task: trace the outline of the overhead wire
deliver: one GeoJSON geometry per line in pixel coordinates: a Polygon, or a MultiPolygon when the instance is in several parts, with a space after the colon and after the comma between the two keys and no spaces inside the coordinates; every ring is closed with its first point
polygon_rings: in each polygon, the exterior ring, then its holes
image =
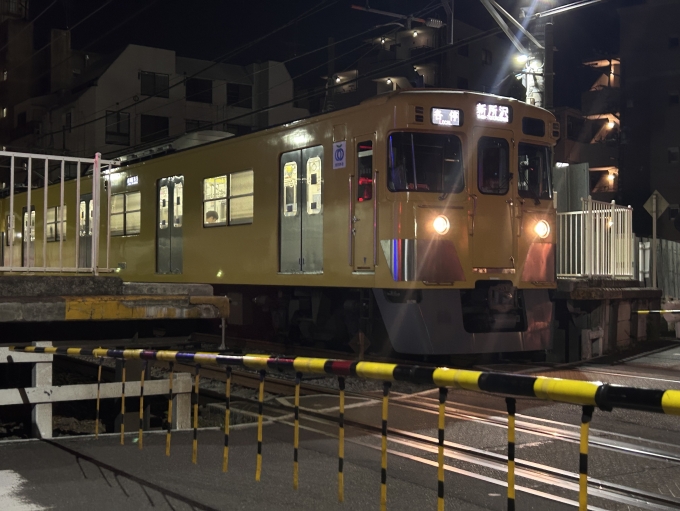
{"type": "MultiPolygon", "coordinates": [[[[166,92],[183,83],[187,79],[193,78],[221,63],[224,59],[232,57],[250,48],[274,34],[294,24],[339,2],[341,0],[326,0],[311,8],[284,24],[251,42],[242,45],[238,48],[223,55],[204,68],[189,76],[184,77],[174,84],[169,86],[163,90],[157,91],[152,95],[146,96],[135,104],[141,104],[162,93],[166,92]]],[[[106,118],[106,114],[75,125],[71,126],[71,130],[83,127],[106,118]]],[[[55,130],[42,135],[43,137],[53,135],[61,132],[63,130],[55,130]]],[[[114,113],[124,112],[124,108],[119,108],[112,112],[114,113]]],[[[102,109],[96,112],[96,114],[104,110],[102,109]]],[[[107,4],[113,1],[109,0],[107,4]]]]}
{"type": "MultiPolygon", "coordinates": [[[[37,55],[43,51],[48,48],[53,44],[53,40],[51,40],[39,49],[34,52],[27,58],[18,63],[17,65],[7,71],[10,73],[17,69],[21,68],[24,65],[29,62],[37,55]]],[[[105,3],[87,15],[68,30],[72,31],[93,16],[113,2],[115,0],[107,0],[105,3]]]]}
{"type": "Polygon", "coordinates": [[[15,35],[10,39],[0,48],[0,52],[4,50],[26,30],[30,27],[46,12],[60,0],[53,0],[51,4],[49,5],[42,11],[32,20],[28,23],[15,35]]]}

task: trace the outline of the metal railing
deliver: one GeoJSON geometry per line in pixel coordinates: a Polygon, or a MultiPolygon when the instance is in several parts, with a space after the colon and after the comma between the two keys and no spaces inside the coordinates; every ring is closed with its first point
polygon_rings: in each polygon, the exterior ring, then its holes
{"type": "MultiPolygon", "coordinates": [[[[429,385],[439,389],[437,464],[437,509],[443,511],[445,494],[444,489],[446,434],[446,406],[448,389],[460,389],[506,396],[507,414],[507,509],[515,510],[515,491],[523,488],[515,485],[515,424],[516,398],[544,400],[580,406],[581,413],[578,486],[580,511],[588,511],[588,464],[589,426],[596,408],[607,412],[617,408],[663,414],[680,415],[680,391],[619,386],[605,383],[523,375],[383,363],[298,357],[293,358],[264,355],[224,355],[216,353],[142,350],[28,347],[9,349],[20,352],[77,356],[86,355],[100,358],[131,359],[195,364],[194,381],[194,411],[192,451],[192,463],[197,463],[199,381],[201,366],[218,366],[226,369],[224,443],[222,454],[222,472],[228,471],[232,366],[259,371],[256,480],[260,480],[262,464],[263,417],[265,378],[267,371],[295,373],[295,395],[293,447],[293,488],[298,490],[298,453],[301,410],[299,406],[300,384],[303,373],[338,377],[339,390],[338,425],[338,499],[341,503],[344,499],[345,378],[356,378],[383,381],[382,403],[381,476],[380,510],[385,511],[387,506],[388,420],[388,410],[391,381],[400,381],[429,385]]],[[[168,433],[165,453],[169,455],[170,437],[168,433]]],[[[142,428],[140,427],[138,445],[142,448],[142,428]]],[[[522,460],[517,460],[519,471],[523,465],[522,460]]]]}
{"type": "MultiPolygon", "coordinates": [[[[108,175],[118,163],[114,161],[102,160],[99,152],[93,159],[40,154],[0,151],[0,157],[9,158],[9,209],[4,210],[6,225],[6,240],[0,272],[45,272],[92,273],[96,275],[100,272],[109,271],[110,213],[107,213],[106,232],[106,265],[103,269],[99,267],[99,246],[101,234],[101,187],[102,165],[106,167],[103,173],[108,175]],[[74,233],[75,243],[75,259],[72,264],[64,260],[63,247],[67,223],[64,217],[65,199],[66,163],[76,166],[75,216],[76,220],[74,233]],[[87,233],[88,244],[91,238],[91,264],[85,265],[79,260],[81,237],[85,237],[81,228],[86,219],[81,217],[81,186],[83,167],[92,166],[91,236],[87,233]],[[54,220],[54,236],[59,248],[50,250],[52,257],[48,258],[48,244],[47,225],[48,209],[48,189],[50,181],[50,165],[54,166],[56,162],[59,166],[59,198],[54,220]],[[31,200],[34,192],[33,181],[34,174],[43,181],[42,242],[42,264],[35,264],[35,209],[31,200]],[[16,197],[16,189],[22,186],[26,187],[25,202],[16,197]],[[26,182],[17,183],[17,170],[26,171],[26,182]],[[18,265],[15,252],[16,238],[20,238],[21,250],[18,265]],[[42,172],[37,169],[36,161],[45,163],[42,172]],[[17,233],[16,224],[17,215],[21,219],[20,223],[22,227],[17,233]],[[15,205],[24,208],[17,214],[15,205]]],[[[107,186],[107,205],[110,204],[111,187],[107,186]]]]}
{"type": "MultiPolygon", "coordinates": [[[[39,341],[25,351],[36,350],[32,353],[13,351],[6,347],[0,347],[0,364],[33,364],[32,375],[32,387],[0,389],[0,407],[4,406],[28,404],[33,406],[32,421],[32,436],[45,439],[53,437],[53,426],[52,407],[53,403],[97,400],[97,417],[95,423],[95,434],[99,433],[99,400],[104,399],[115,399],[136,398],[147,396],[168,396],[173,403],[174,415],[169,416],[167,427],[176,430],[188,429],[190,424],[191,386],[191,378],[189,374],[171,372],[168,379],[157,379],[144,381],[144,375],[140,381],[125,381],[124,371],[122,381],[102,383],[102,372],[100,363],[97,383],[64,385],[53,385],[52,378],[53,353],[59,351],[48,341],[39,341]]],[[[82,350],[84,355],[88,355],[91,350],[82,350]]],[[[142,405],[140,414],[145,412],[142,405]]]]}
{"type": "Polygon", "coordinates": [[[612,278],[634,278],[634,236],[632,230],[632,208],[616,205],[614,201],[610,203],[595,201],[590,198],[582,199],[582,211],[576,211],[557,213],[557,229],[558,233],[557,254],[557,278],[607,277],[612,278]]]}

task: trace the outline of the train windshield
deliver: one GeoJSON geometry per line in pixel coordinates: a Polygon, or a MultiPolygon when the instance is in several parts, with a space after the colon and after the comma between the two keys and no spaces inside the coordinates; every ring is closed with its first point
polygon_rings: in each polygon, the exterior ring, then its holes
{"type": "Polygon", "coordinates": [[[551,177],[551,165],[550,150],[548,147],[535,145],[526,143],[519,143],[518,158],[518,192],[521,197],[526,198],[531,198],[536,200],[543,199],[550,199],[552,196],[551,177]]]}
{"type": "Polygon", "coordinates": [[[460,139],[454,135],[420,133],[398,132],[390,135],[388,142],[388,189],[393,192],[410,191],[445,193],[461,193],[465,188],[462,158],[462,145],[460,139]]]}

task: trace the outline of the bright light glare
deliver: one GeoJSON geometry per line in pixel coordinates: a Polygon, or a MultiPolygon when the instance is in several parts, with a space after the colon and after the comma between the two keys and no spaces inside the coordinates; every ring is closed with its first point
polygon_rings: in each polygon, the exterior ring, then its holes
{"type": "Polygon", "coordinates": [[[340,83],[341,79],[338,75],[335,80],[336,83],[340,83]]]}
{"type": "Polygon", "coordinates": [[[386,82],[388,85],[392,84],[392,80],[388,78],[386,81],[386,82]]]}
{"type": "Polygon", "coordinates": [[[523,64],[528,60],[528,56],[524,54],[520,54],[515,56],[515,59],[518,63],[523,64]]]}
{"type": "Polygon", "coordinates": [[[550,233],[550,227],[548,223],[544,220],[539,220],[534,227],[534,231],[539,238],[545,239],[550,233]]]}
{"type": "Polygon", "coordinates": [[[413,32],[413,37],[417,37],[418,33],[415,29],[413,32]]]}
{"type": "Polygon", "coordinates": [[[569,165],[569,163],[563,162],[556,162],[555,166],[559,168],[566,167],[570,166],[569,165]]]}
{"type": "Polygon", "coordinates": [[[607,128],[611,130],[612,129],[616,126],[615,122],[611,121],[607,123],[607,128]]]}
{"type": "Polygon", "coordinates": [[[443,215],[437,216],[433,222],[433,227],[436,232],[441,235],[445,234],[449,231],[450,227],[450,223],[447,217],[443,215]]]}
{"type": "Polygon", "coordinates": [[[607,177],[608,181],[611,183],[615,180],[615,175],[613,173],[609,173],[607,177]]]}

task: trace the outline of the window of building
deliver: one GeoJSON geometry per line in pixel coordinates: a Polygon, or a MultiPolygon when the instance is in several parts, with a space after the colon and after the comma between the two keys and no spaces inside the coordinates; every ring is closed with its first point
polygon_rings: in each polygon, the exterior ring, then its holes
{"type": "Polygon", "coordinates": [[[130,145],[130,114],[126,112],[122,112],[106,111],[105,144],[130,145]]]}
{"type": "Polygon", "coordinates": [[[67,214],[67,206],[63,205],[63,219],[61,215],[61,209],[59,206],[48,208],[47,212],[46,223],[47,236],[46,241],[58,241],[61,239],[66,240],[67,214]],[[59,225],[61,222],[61,229],[59,229],[59,225]]]}
{"type": "Polygon", "coordinates": [[[491,51],[486,49],[482,49],[482,63],[487,65],[491,65],[492,63],[492,53],[491,51]]]}
{"type": "Polygon", "coordinates": [[[672,148],[668,148],[668,160],[669,164],[678,164],[680,161],[680,148],[676,147],[670,147],[672,148]]]}
{"type": "Polygon", "coordinates": [[[185,131],[189,132],[190,131],[198,130],[203,127],[211,125],[210,121],[194,120],[187,119],[185,122],[185,131]]]}
{"type": "Polygon", "coordinates": [[[467,78],[462,77],[458,77],[457,80],[457,88],[460,89],[465,89],[465,90],[469,89],[469,83],[467,78]]]}
{"type": "Polygon", "coordinates": [[[480,192],[486,194],[505,195],[509,189],[509,145],[506,139],[490,137],[481,137],[478,144],[478,188],[480,192]]]}
{"type": "Polygon", "coordinates": [[[26,112],[22,112],[17,115],[17,126],[21,126],[27,123],[27,116],[26,112]]]}
{"type": "Polygon", "coordinates": [[[169,137],[169,117],[147,115],[141,115],[141,143],[150,142],[169,137]]]}
{"type": "Polygon", "coordinates": [[[141,228],[141,192],[138,191],[134,192],[115,194],[111,196],[111,212],[110,216],[111,236],[118,236],[139,235],[141,228]]]}
{"type": "Polygon", "coordinates": [[[7,81],[8,77],[8,72],[7,70],[3,70],[3,81],[7,81]]]}
{"type": "Polygon", "coordinates": [[[459,47],[458,47],[457,51],[458,55],[468,57],[469,55],[469,45],[464,45],[459,47]]]}
{"type": "Polygon", "coordinates": [[[186,100],[190,101],[206,103],[212,103],[212,81],[203,79],[192,78],[186,80],[186,100]]]}
{"type": "Polygon", "coordinates": [[[252,108],[252,86],[248,85],[228,83],[227,86],[227,106],[235,106],[245,108],[252,108]]]}
{"type": "Polygon", "coordinates": [[[669,93],[669,105],[676,105],[680,104],[680,94],[676,91],[669,93]]]}
{"type": "Polygon", "coordinates": [[[668,45],[669,49],[675,49],[680,47],[680,37],[676,35],[671,35],[673,36],[669,36],[668,45]]]}
{"type": "Polygon", "coordinates": [[[203,209],[204,219],[204,227],[247,224],[253,223],[254,171],[248,170],[225,175],[204,179],[204,205],[203,209]]]}
{"type": "Polygon", "coordinates": [[[140,72],[141,89],[141,94],[147,96],[155,96],[165,98],[169,98],[169,75],[165,74],[143,71],[140,72]]]}

